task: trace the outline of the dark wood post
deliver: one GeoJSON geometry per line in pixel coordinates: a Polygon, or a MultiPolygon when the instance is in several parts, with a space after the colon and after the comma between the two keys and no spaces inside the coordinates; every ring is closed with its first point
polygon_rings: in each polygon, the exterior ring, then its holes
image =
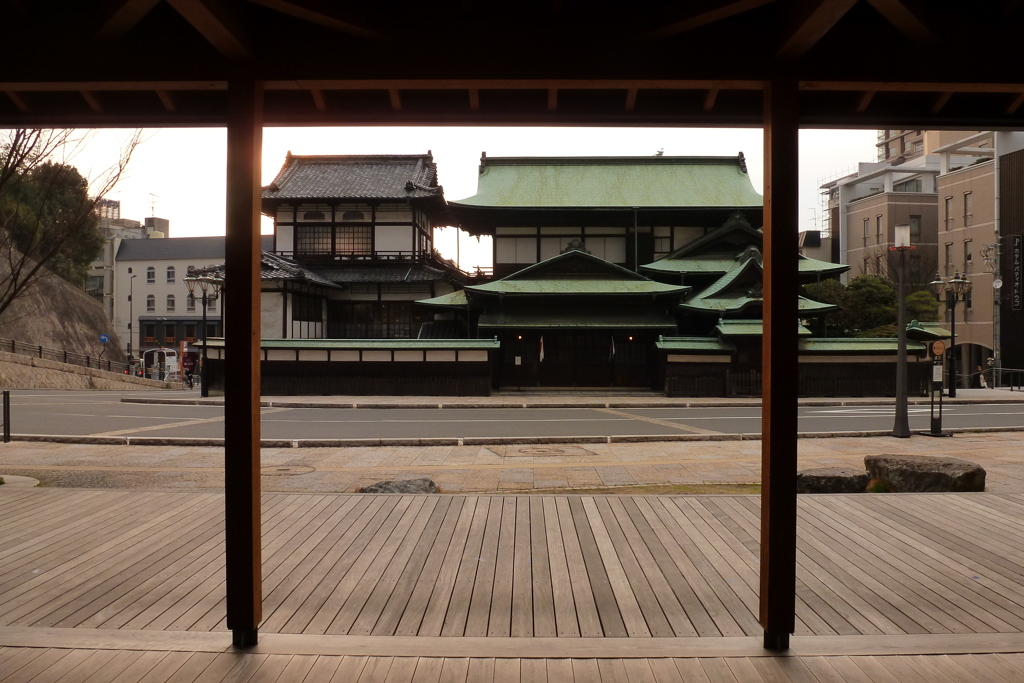
{"type": "Polygon", "coordinates": [[[798,325],[798,101],[798,86],[796,80],[779,78],[766,83],[764,94],[764,265],[761,546],[760,579],[760,622],[764,629],[764,646],[773,650],[786,650],[795,625],[797,416],[796,376],[798,365],[797,333],[798,325]]]}
{"type": "Polygon", "coordinates": [[[228,91],[226,233],[226,285],[232,292],[231,324],[225,328],[225,418],[226,592],[227,626],[232,632],[235,648],[256,645],[262,609],[260,471],[260,368],[259,364],[260,330],[260,185],[263,84],[249,80],[230,81],[228,91]]]}

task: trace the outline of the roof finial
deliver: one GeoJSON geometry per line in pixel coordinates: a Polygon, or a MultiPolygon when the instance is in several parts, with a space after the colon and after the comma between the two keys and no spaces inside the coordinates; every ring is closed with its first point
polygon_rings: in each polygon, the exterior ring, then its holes
{"type": "Polygon", "coordinates": [[[747,173],[747,168],[744,154],[741,150],[738,154],[738,161],[741,169],[743,173],[747,173]]]}

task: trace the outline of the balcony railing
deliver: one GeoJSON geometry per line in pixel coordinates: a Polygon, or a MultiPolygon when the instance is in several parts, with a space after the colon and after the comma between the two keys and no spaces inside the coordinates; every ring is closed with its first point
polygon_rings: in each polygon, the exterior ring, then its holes
{"type": "Polygon", "coordinates": [[[450,259],[445,259],[438,254],[427,254],[408,251],[377,251],[371,254],[360,252],[342,252],[324,253],[289,250],[278,250],[275,254],[303,264],[323,267],[331,265],[352,264],[366,265],[380,263],[432,264],[441,268],[451,268],[469,278],[485,278],[493,276],[493,267],[476,268],[470,271],[463,270],[450,259]]]}

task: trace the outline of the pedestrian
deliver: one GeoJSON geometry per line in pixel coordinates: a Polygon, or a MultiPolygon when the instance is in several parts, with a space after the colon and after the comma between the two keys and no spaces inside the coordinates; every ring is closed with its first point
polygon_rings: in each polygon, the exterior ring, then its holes
{"type": "Polygon", "coordinates": [[[191,368],[187,368],[185,374],[185,383],[188,389],[193,389],[194,382],[194,378],[193,373],[191,368]]]}
{"type": "Polygon", "coordinates": [[[988,388],[984,372],[980,364],[977,368],[979,379],[980,387],[984,389],[988,388]]]}

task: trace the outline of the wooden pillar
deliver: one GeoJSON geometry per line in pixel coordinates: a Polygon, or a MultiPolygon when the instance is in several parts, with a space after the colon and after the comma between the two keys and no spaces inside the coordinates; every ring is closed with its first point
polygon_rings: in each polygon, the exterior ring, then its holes
{"type": "Polygon", "coordinates": [[[231,314],[225,326],[225,427],[226,591],[227,624],[237,648],[256,645],[262,609],[260,474],[260,365],[260,181],[262,134],[263,84],[249,80],[230,81],[228,91],[226,232],[226,290],[230,292],[231,314]]]}
{"type": "Polygon", "coordinates": [[[767,83],[764,93],[764,297],[763,320],[762,486],[760,589],[760,622],[764,629],[764,644],[767,649],[786,650],[795,625],[797,421],[796,375],[798,364],[797,334],[798,326],[798,87],[795,80],[779,78],[767,83]]]}

